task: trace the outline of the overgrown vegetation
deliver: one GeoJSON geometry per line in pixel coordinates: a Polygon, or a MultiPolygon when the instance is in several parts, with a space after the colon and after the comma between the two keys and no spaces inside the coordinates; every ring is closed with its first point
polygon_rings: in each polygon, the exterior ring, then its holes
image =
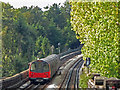
{"type": "Polygon", "coordinates": [[[79,87],[82,88],[88,88],[88,82],[91,77],[92,76],[87,76],[87,69],[88,68],[84,67],[81,75],[80,76],[79,83],[79,87]]]}
{"type": "Polygon", "coordinates": [[[79,40],[77,40],[74,32],[72,30],[71,32],[70,15],[70,7],[69,3],[65,2],[63,6],[62,6],[55,4],[49,7],[47,6],[45,7],[46,11],[42,11],[40,7],[36,6],[35,7],[33,6],[29,7],[29,8],[25,6],[22,7],[17,9],[12,6],[8,3],[2,3],[2,64],[3,76],[11,76],[28,68],[28,62],[32,61],[37,56],[41,58],[51,54],[51,46],[54,45],[54,53],[58,53],[57,47],[58,49],[58,43],[60,43],[60,47],[62,52],[63,52],[69,48],[73,48],[71,49],[78,47],[80,43],[79,40]]]}
{"type": "Polygon", "coordinates": [[[120,24],[120,18],[118,14],[120,5],[119,2],[79,2],[71,1],[71,23],[74,31],[75,31],[77,35],[76,37],[82,42],[80,43],[84,43],[84,45],[82,49],[82,53],[84,54],[84,60],[86,57],[90,57],[91,59],[91,68],[92,72],[101,73],[101,75],[103,75],[107,77],[115,77],[120,78],[120,45],[119,40],[120,42],[120,32],[119,28],[120,24]]]}

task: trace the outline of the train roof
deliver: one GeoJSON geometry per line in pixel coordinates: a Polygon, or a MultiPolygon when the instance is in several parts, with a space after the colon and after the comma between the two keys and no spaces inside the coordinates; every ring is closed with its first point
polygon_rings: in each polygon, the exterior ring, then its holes
{"type": "Polygon", "coordinates": [[[57,60],[59,56],[55,54],[53,54],[48,56],[44,58],[43,58],[30,62],[31,63],[38,61],[38,60],[43,61],[49,63],[51,63],[52,60],[56,60],[53,58],[57,58],[57,60]]]}
{"type": "Polygon", "coordinates": [[[49,63],[51,60],[54,60],[54,58],[58,58],[58,55],[54,54],[50,55],[44,58],[38,60],[41,60],[49,63]]]}

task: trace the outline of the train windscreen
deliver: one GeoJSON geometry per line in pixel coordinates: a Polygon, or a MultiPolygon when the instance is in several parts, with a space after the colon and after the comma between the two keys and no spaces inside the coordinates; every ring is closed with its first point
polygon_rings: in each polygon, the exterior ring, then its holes
{"type": "Polygon", "coordinates": [[[31,71],[34,72],[41,73],[45,72],[49,72],[49,67],[48,63],[41,61],[35,61],[37,62],[33,62],[31,65],[31,71]]]}

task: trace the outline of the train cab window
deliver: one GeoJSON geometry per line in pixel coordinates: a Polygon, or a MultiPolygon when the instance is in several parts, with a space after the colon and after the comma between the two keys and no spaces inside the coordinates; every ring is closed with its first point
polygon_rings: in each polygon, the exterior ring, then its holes
{"type": "Polygon", "coordinates": [[[35,71],[35,63],[32,63],[31,66],[31,71],[35,71]]]}
{"type": "Polygon", "coordinates": [[[37,61],[39,62],[35,62],[31,64],[31,71],[34,72],[41,73],[50,71],[49,70],[49,64],[45,62],[40,61],[42,62],[37,61]]]}
{"type": "Polygon", "coordinates": [[[42,62],[38,62],[37,65],[37,72],[42,73],[43,69],[42,68],[42,62]]]}

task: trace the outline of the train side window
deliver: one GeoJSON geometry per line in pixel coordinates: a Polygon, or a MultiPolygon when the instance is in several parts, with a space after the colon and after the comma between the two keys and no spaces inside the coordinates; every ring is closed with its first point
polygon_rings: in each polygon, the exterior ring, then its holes
{"type": "Polygon", "coordinates": [[[43,70],[44,72],[48,72],[49,70],[49,65],[46,63],[44,63],[43,66],[43,70]]]}

